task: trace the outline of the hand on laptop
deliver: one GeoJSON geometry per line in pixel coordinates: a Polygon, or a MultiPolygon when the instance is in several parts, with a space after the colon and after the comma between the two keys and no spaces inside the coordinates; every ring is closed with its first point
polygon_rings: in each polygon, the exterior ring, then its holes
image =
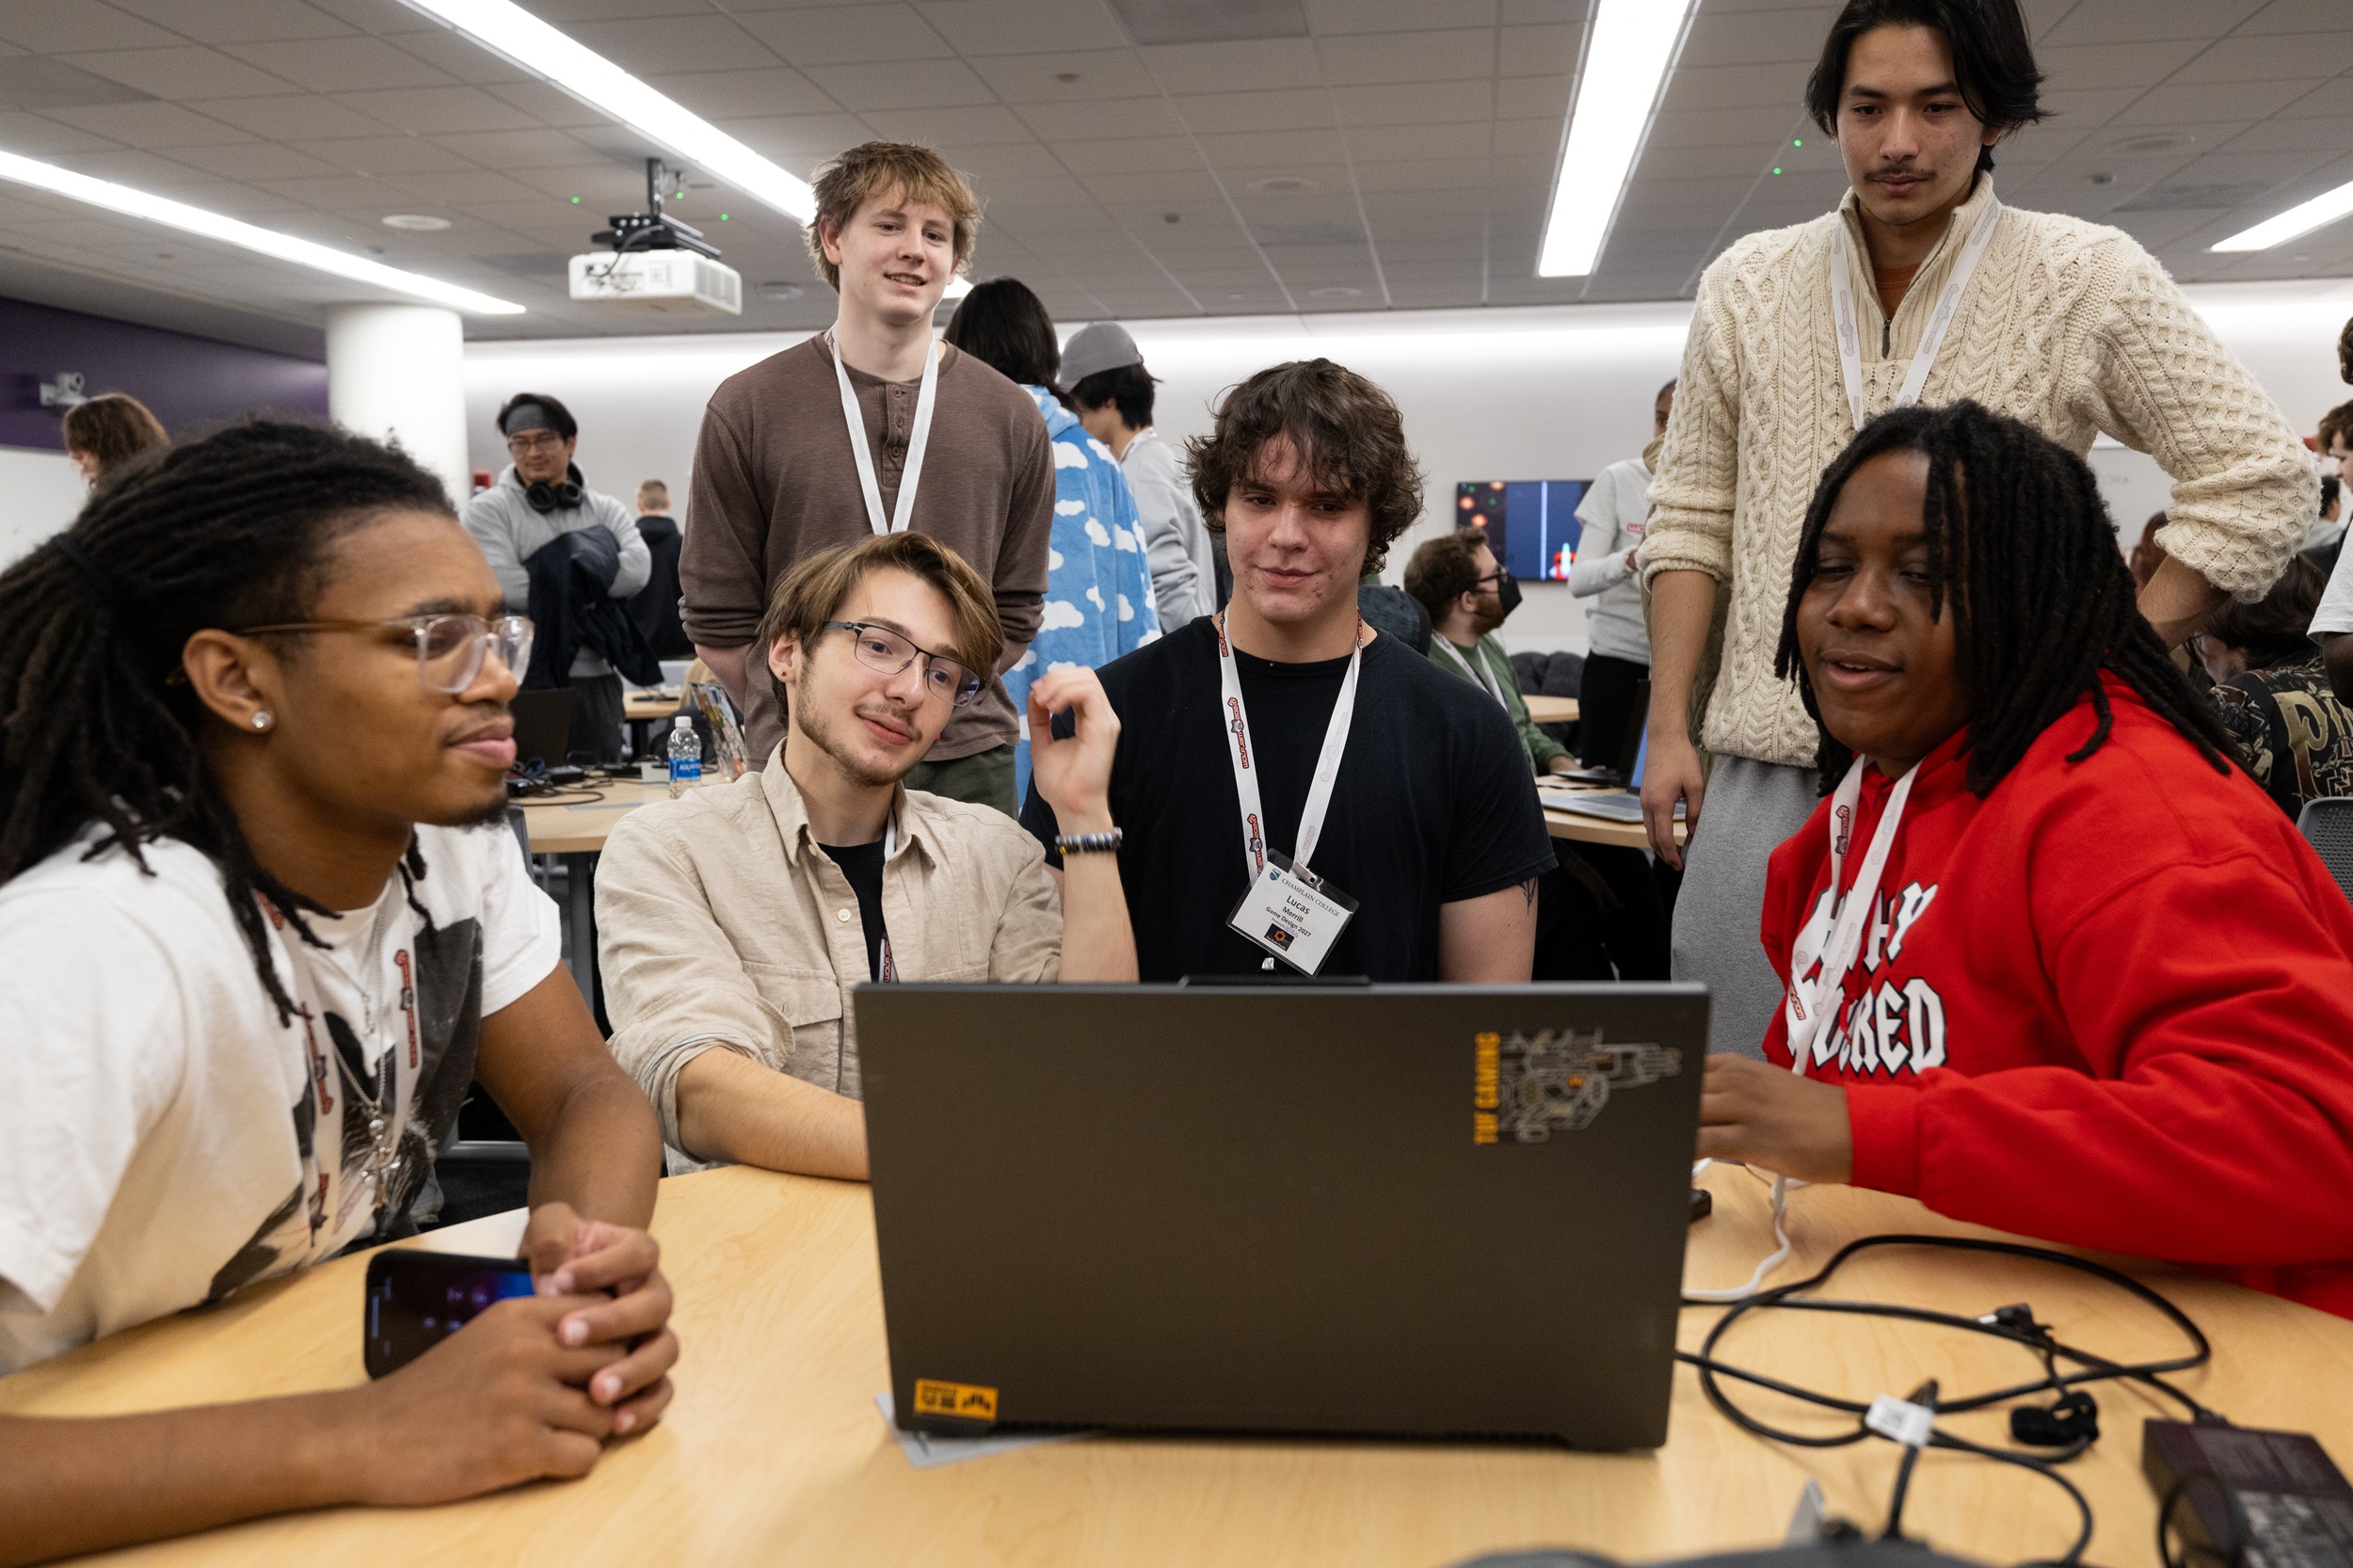
{"type": "Polygon", "coordinates": [[[1783,1067],[1745,1057],[1719,1054],[1707,1058],[1703,1086],[1697,1152],[1700,1157],[1742,1162],[1804,1181],[1846,1183],[1852,1177],[1853,1146],[1844,1088],[1798,1076],[1783,1067]]]}
{"type": "Polygon", "coordinates": [[[1072,835],[1108,831],[1113,826],[1108,803],[1108,788],[1121,726],[1094,669],[1075,666],[1052,669],[1031,685],[1027,697],[1032,774],[1040,796],[1054,809],[1061,833],[1072,835]],[[1053,735],[1052,717],[1065,712],[1072,713],[1076,731],[1067,739],[1053,735]]]}

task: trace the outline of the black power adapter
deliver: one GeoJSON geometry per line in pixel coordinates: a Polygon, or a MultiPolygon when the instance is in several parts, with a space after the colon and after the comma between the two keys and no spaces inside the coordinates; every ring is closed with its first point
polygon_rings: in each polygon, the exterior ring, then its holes
{"type": "Polygon", "coordinates": [[[2306,1433],[2233,1426],[2220,1420],[2182,1422],[2150,1418],[2144,1426],[2143,1472],[2160,1497],[2159,1544],[2169,1564],[2178,1560],[2164,1545],[2169,1534],[2184,1542],[2183,1562],[2197,1555],[2251,1568],[2353,1568],[2353,1488],[2315,1438],[2306,1433]]]}

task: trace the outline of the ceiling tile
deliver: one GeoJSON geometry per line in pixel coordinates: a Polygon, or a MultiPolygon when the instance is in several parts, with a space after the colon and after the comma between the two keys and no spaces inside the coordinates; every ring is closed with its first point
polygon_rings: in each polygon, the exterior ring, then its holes
{"type": "Polygon", "coordinates": [[[214,43],[294,40],[346,35],[351,27],[300,0],[109,0],[117,9],[131,12],[200,42],[214,43]]]}
{"type": "Polygon", "coordinates": [[[228,45],[227,54],[314,91],[355,91],[368,88],[429,87],[449,82],[450,76],[390,43],[379,39],[355,38],[228,45]]]}
{"type": "Polygon", "coordinates": [[[43,111],[50,118],[131,146],[168,149],[182,146],[210,146],[256,140],[249,133],[176,104],[153,102],[79,108],[58,108],[43,111]]]}
{"type": "Polygon", "coordinates": [[[961,168],[961,147],[1030,140],[1030,129],[1012,110],[998,104],[958,106],[915,106],[870,111],[863,117],[878,136],[936,146],[961,168]]]}
{"type": "Polygon", "coordinates": [[[294,84],[209,48],[184,47],[63,56],[72,65],[165,99],[175,100],[284,93],[293,89],[294,84]]]}
{"type": "Polygon", "coordinates": [[[344,168],[284,145],[248,140],[243,143],[209,146],[184,146],[174,150],[172,154],[180,161],[216,176],[243,181],[331,175],[346,172],[344,168]]]}
{"type": "Polygon", "coordinates": [[[1036,136],[1053,145],[1072,144],[1070,155],[1080,155],[1078,147],[1099,140],[1111,145],[1121,141],[1148,140],[1184,132],[1187,128],[1162,99],[1147,98],[1129,101],[1017,104],[1016,112],[1036,136]]]}
{"type": "Polygon", "coordinates": [[[779,57],[794,65],[888,61],[949,56],[955,52],[910,4],[824,6],[743,14],[738,23],[777,54],[779,57]]]}
{"type": "Polygon", "coordinates": [[[1364,34],[1317,40],[1316,46],[1325,81],[1335,86],[1490,79],[1497,72],[1498,40],[1496,29],[1480,28],[1404,33],[1364,34]]]}
{"type": "Polygon", "coordinates": [[[1353,87],[1334,88],[1330,93],[1338,120],[1345,126],[1421,124],[1465,120],[1486,121],[1496,112],[1493,87],[1487,82],[1401,83],[1382,87],[1353,87]]]}
{"type": "Polygon", "coordinates": [[[600,53],[618,66],[642,77],[776,64],[780,63],[761,42],[729,17],[707,14],[576,24],[566,30],[581,43],[600,53]]]}
{"type": "Polygon", "coordinates": [[[2331,76],[2353,68],[2353,31],[2268,35],[2226,38],[2214,42],[2175,75],[2175,82],[2224,82],[2264,84],[2331,76]]]}
{"type": "Polygon", "coordinates": [[[1176,97],[1171,100],[1177,114],[1192,127],[1234,132],[1256,132],[1334,128],[1334,108],[1324,92],[1263,91],[1176,97]]]}
{"type": "Polygon", "coordinates": [[[1107,8],[1096,0],[936,0],[918,7],[925,18],[958,52],[974,56],[1019,54],[1033,50],[1116,49],[1128,42],[1107,8]]]}
{"type": "Polygon", "coordinates": [[[393,127],[420,134],[540,129],[531,117],[486,89],[470,87],[443,87],[338,94],[334,101],[393,127]]]}
{"type": "Polygon", "coordinates": [[[420,136],[379,136],[307,141],[294,144],[301,150],[340,168],[374,176],[442,172],[472,168],[468,160],[420,136]]]}
{"type": "Polygon", "coordinates": [[[1199,94],[1272,88],[1305,89],[1322,81],[1316,53],[1317,41],[1305,39],[1273,40],[1156,46],[1138,51],[1162,90],[1172,93],[1199,94]]]}
{"type": "Polygon", "coordinates": [[[85,51],[171,46],[184,41],[180,37],[100,0],[0,0],[0,40],[37,53],[53,55],[85,51]]]}
{"type": "Polygon", "coordinates": [[[298,140],[345,136],[381,136],[388,129],[387,122],[325,98],[309,95],[292,95],[194,102],[187,106],[271,139],[298,140]]]}
{"type": "MultiPolygon", "coordinates": [[[[1482,157],[1493,152],[1491,124],[1485,120],[1439,124],[1351,127],[1346,136],[1351,157],[1369,161],[1394,161],[1411,158],[1482,157]]],[[[1538,151],[1551,151],[1549,144],[1538,151]]],[[[1557,142],[1557,131],[1550,140],[1557,142]]]]}
{"type": "MultiPolygon", "coordinates": [[[[60,152],[100,151],[115,145],[111,138],[102,137],[39,114],[24,112],[0,112],[0,144],[24,155],[47,157],[60,152]]],[[[22,200],[22,190],[11,186],[10,200],[22,200]]]]}
{"type": "Polygon", "coordinates": [[[970,62],[975,72],[1007,103],[1021,104],[1149,96],[1159,90],[1135,52],[1124,48],[1116,51],[1036,53],[979,57],[970,62]]]}
{"type": "Polygon", "coordinates": [[[651,78],[651,85],[695,113],[712,119],[823,113],[837,110],[838,104],[799,72],[780,65],[754,69],[699,72],[651,78]]]}
{"type": "Polygon", "coordinates": [[[972,71],[959,60],[944,59],[876,64],[811,65],[806,73],[843,106],[854,111],[883,108],[981,104],[995,102],[995,95],[972,71]]]}
{"type": "Polygon", "coordinates": [[[2107,88],[2152,88],[2199,55],[2206,45],[2196,40],[2145,40],[2044,48],[2037,51],[2037,61],[2054,83],[2064,83],[2069,90],[2107,88]]]}
{"type": "Polygon", "coordinates": [[[2038,48],[2081,44],[2127,44],[2153,39],[2195,39],[2219,36],[2262,8],[2265,0],[2199,0],[2193,5],[2152,4],[2150,0],[2079,0],[2053,28],[2037,38],[2038,48]]]}
{"type": "MultiPolygon", "coordinates": [[[[564,168],[602,166],[613,162],[607,155],[588,147],[569,133],[545,129],[462,133],[431,136],[431,141],[482,168],[497,169],[564,168]]],[[[638,167],[638,180],[643,181],[642,165],[638,167]]]]}
{"type": "Polygon", "coordinates": [[[536,80],[486,84],[481,90],[524,113],[534,122],[559,129],[610,123],[610,117],[551,84],[536,80]]]}

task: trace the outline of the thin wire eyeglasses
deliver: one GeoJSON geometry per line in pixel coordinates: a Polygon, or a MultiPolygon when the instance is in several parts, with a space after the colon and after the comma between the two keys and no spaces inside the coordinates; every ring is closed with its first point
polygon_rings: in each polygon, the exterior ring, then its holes
{"type": "Polygon", "coordinates": [[[454,694],[466,690],[475,680],[493,647],[502,664],[520,680],[528,664],[536,629],[529,617],[508,615],[488,620],[464,612],[375,620],[328,620],[273,624],[241,629],[239,635],[289,633],[408,631],[413,636],[420,683],[429,690],[454,694]]]}
{"type": "Polygon", "coordinates": [[[977,695],[983,682],[980,676],[953,659],[922,648],[888,628],[863,622],[830,620],[824,623],[824,628],[843,630],[853,633],[855,653],[861,664],[880,673],[896,674],[904,670],[920,656],[925,663],[923,679],[927,694],[945,697],[955,707],[967,706],[977,695]]]}

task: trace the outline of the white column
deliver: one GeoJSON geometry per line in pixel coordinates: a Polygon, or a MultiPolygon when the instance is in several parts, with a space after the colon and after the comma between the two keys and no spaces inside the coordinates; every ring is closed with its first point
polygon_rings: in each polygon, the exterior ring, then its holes
{"type": "Polygon", "coordinates": [[[372,303],[332,306],[327,327],[329,414],[336,423],[357,433],[393,442],[443,481],[454,505],[463,506],[471,490],[471,470],[465,425],[462,325],[456,311],[425,305],[372,303]]]}

